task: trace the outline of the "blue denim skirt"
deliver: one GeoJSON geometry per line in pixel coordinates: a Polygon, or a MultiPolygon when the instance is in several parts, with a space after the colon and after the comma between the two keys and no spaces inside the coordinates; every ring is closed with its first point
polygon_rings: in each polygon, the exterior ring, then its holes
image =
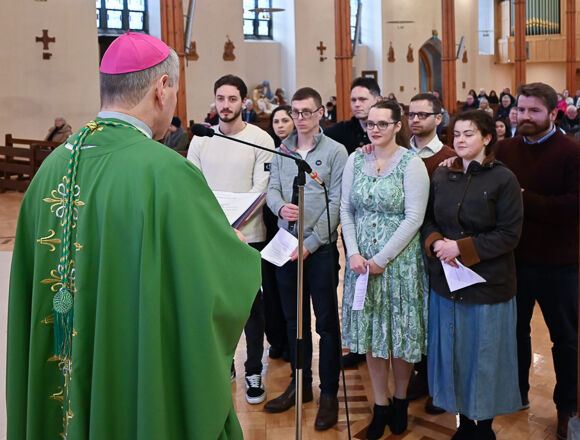
{"type": "Polygon", "coordinates": [[[451,413],[460,413],[473,420],[486,420],[501,414],[506,414],[518,411],[522,407],[518,381],[516,330],[516,302],[515,297],[506,302],[495,304],[478,304],[456,303],[439,296],[432,289],[430,296],[428,353],[428,375],[430,392],[433,397],[433,403],[451,413]]]}

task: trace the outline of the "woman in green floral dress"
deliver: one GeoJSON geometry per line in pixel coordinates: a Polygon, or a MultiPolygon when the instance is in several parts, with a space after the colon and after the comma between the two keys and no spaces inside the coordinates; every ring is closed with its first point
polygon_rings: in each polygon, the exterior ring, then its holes
{"type": "Polygon", "coordinates": [[[426,340],[428,285],[420,244],[419,229],[423,221],[429,190],[429,178],[422,160],[411,151],[397,145],[395,138],[401,127],[401,111],[395,101],[380,101],[372,107],[365,126],[375,151],[369,155],[357,150],[349,158],[343,174],[341,210],[341,224],[347,250],[347,268],[345,273],[343,307],[343,345],[348,346],[352,352],[366,353],[375,402],[373,418],[367,433],[368,440],[381,438],[387,423],[394,434],[401,434],[407,428],[407,408],[406,391],[414,361],[418,362],[426,351],[426,340]],[[368,271],[370,273],[362,310],[353,310],[354,292],[357,278],[368,271]],[[388,389],[388,375],[392,363],[395,388],[393,395],[388,389]]]}

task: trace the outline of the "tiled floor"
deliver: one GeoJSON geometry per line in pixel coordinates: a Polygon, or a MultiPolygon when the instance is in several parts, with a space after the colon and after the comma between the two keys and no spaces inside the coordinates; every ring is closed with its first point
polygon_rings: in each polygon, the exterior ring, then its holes
{"type": "MultiPolygon", "coordinates": [[[[531,376],[530,409],[497,418],[493,421],[498,440],[556,440],[556,411],[551,398],[554,384],[554,376],[549,337],[540,312],[537,308],[533,318],[533,341],[534,355],[531,376]]],[[[242,335],[235,357],[238,378],[232,386],[233,400],[247,440],[281,440],[295,438],[295,413],[293,409],[283,414],[267,414],[262,410],[263,405],[250,405],[246,403],[243,370],[245,355],[245,342],[242,335]]],[[[14,191],[0,194],[0,440],[4,439],[6,423],[4,395],[6,320],[7,293],[9,266],[18,211],[23,195],[14,191]]],[[[364,439],[364,431],[370,420],[373,398],[366,365],[345,371],[349,405],[352,439],[364,439]]],[[[424,412],[424,399],[410,403],[409,412],[409,430],[398,436],[393,435],[387,430],[383,439],[428,440],[441,440],[450,438],[455,428],[455,416],[448,414],[432,416],[424,412]]],[[[315,400],[303,406],[302,439],[330,440],[348,439],[344,402],[341,397],[339,424],[326,432],[316,432],[313,427],[317,409],[318,390],[315,376],[315,400]]],[[[289,365],[280,360],[273,360],[264,355],[265,383],[269,398],[275,397],[285,389],[289,382],[289,365]]],[[[317,354],[318,340],[314,340],[315,349],[313,371],[317,372],[317,354]]]]}

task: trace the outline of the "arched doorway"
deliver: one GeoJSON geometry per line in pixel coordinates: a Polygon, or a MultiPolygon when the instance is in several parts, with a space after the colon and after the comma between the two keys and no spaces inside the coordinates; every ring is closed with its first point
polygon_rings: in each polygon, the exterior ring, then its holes
{"type": "Polygon", "coordinates": [[[440,40],[436,38],[430,38],[423,44],[419,50],[419,78],[420,82],[419,86],[421,92],[427,92],[435,90],[442,92],[442,79],[441,44],[440,40]]]}

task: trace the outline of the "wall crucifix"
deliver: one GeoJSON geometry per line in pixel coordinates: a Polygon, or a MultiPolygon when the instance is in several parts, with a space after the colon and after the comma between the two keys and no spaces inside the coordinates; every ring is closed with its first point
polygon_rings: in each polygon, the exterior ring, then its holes
{"type": "MultiPolygon", "coordinates": [[[[42,37],[35,37],[35,41],[38,42],[42,42],[43,44],[43,50],[46,51],[49,49],[49,43],[54,43],[55,41],[55,37],[49,37],[48,34],[48,30],[43,28],[42,33],[42,37]]],[[[52,53],[48,52],[43,52],[43,59],[49,59],[52,55],[52,53]]]]}
{"type": "Polygon", "coordinates": [[[324,46],[323,41],[320,41],[319,46],[316,47],[317,50],[320,51],[320,60],[321,62],[328,58],[326,57],[324,57],[324,52],[327,48],[328,47],[324,46]]]}

